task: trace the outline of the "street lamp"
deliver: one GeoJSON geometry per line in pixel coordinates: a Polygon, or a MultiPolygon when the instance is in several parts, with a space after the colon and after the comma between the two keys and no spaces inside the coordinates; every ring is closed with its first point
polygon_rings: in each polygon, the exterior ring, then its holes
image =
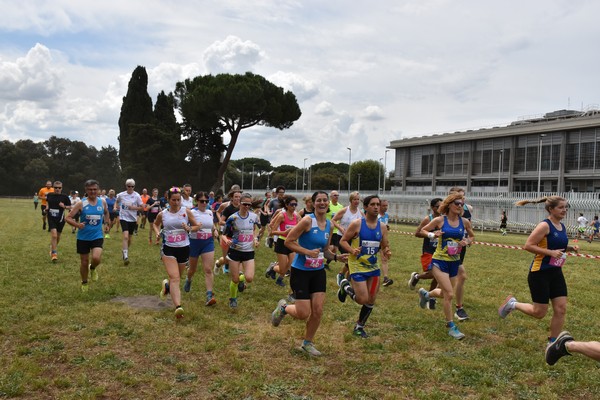
{"type": "Polygon", "coordinates": [[[384,163],[383,182],[383,195],[385,195],[385,189],[386,181],[385,183],[386,178],[387,164],[387,153],[391,150],[385,150],[384,157],[384,163]]]}
{"type": "Polygon", "coordinates": [[[303,168],[302,185],[302,190],[303,194],[306,188],[305,185],[306,185],[305,180],[305,175],[306,169],[305,164],[306,166],[306,160],[309,158],[304,158],[303,163],[303,168]]]}
{"type": "Polygon", "coordinates": [[[537,190],[538,198],[539,198],[541,190],[541,174],[542,146],[542,138],[546,136],[546,134],[540,134],[539,138],[538,155],[538,185],[537,190]]]}
{"type": "Polygon", "coordinates": [[[360,192],[360,179],[361,175],[360,173],[356,174],[358,175],[358,181],[357,188],[357,192],[360,192]]]}
{"type": "Polygon", "coordinates": [[[383,158],[381,158],[379,159],[378,180],[378,194],[382,194],[380,193],[381,189],[381,169],[383,158]]]}
{"type": "Polygon", "coordinates": [[[253,190],[254,174],[254,170],[255,166],[253,163],[252,167],[252,171],[251,184],[251,191],[253,192],[254,188],[253,190]]]}
{"type": "Polygon", "coordinates": [[[350,187],[351,169],[351,148],[349,147],[346,148],[349,150],[349,163],[348,180],[348,195],[350,195],[350,187]]]}
{"type": "Polygon", "coordinates": [[[498,184],[498,190],[499,190],[501,182],[501,174],[503,167],[502,161],[503,157],[503,154],[504,150],[502,149],[500,150],[499,159],[498,184]]]}

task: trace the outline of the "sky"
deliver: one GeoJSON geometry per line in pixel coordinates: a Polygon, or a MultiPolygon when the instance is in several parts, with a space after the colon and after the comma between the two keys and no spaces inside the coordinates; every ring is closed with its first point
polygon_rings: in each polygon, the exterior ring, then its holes
{"type": "Polygon", "coordinates": [[[393,169],[393,151],[385,152],[391,141],[403,138],[504,125],[518,119],[557,110],[598,108],[600,103],[600,54],[598,50],[600,2],[591,0],[536,0],[526,1],[444,0],[306,1],[284,0],[161,1],[155,0],[98,1],[78,0],[28,1],[0,0],[0,140],[30,139],[39,143],[53,135],[81,141],[99,148],[110,145],[118,148],[118,117],[133,69],[142,64],[149,74],[148,91],[154,103],[159,91],[172,92],[177,81],[205,74],[253,72],[296,94],[303,116],[285,131],[257,126],[242,132],[231,158],[257,157],[269,160],[274,166],[289,164],[301,167],[324,161],[341,162],[384,159],[388,170],[393,169]]]}

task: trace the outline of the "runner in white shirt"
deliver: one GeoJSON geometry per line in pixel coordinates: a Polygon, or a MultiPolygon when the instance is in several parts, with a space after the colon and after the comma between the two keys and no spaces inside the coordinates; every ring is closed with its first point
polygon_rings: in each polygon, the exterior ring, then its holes
{"type": "Polygon", "coordinates": [[[578,229],[574,241],[576,241],[582,237],[584,237],[587,226],[589,221],[583,216],[583,213],[580,213],[578,218],[577,219],[578,225],[578,229]]]}
{"type": "Polygon", "coordinates": [[[184,207],[190,210],[194,207],[192,193],[192,188],[191,184],[184,184],[182,189],[181,203],[181,207],[184,207]]]}
{"type": "Polygon", "coordinates": [[[119,211],[119,217],[123,235],[123,243],[122,248],[124,265],[129,265],[128,250],[131,245],[132,237],[137,225],[137,212],[144,209],[144,205],[140,195],[134,191],[135,185],[135,181],[132,179],[127,179],[126,184],[126,191],[120,192],[117,196],[116,203],[116,207],[119,211]]]}

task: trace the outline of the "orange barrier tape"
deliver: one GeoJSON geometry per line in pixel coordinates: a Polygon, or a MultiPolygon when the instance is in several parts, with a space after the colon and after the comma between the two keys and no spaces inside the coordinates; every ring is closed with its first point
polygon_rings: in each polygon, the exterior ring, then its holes
{"type": "MultiPolygon", "coordinates": [[[[471,244],[476,244],[488,246],[495,247],[510,249],[523,250],[522,246],[508,245],[493,243],[475,241],[471,244]]],[[[600,255],[585,254],[581,254],[573,252],[568,252],[567,255],[576,257],[580,257],[594,259],[600,259],[600,255]]],[[[414,236],[414,233],[410,232],[407,232],[391,230],[390,232],[395,233],[406,235],[414,236]]]]}

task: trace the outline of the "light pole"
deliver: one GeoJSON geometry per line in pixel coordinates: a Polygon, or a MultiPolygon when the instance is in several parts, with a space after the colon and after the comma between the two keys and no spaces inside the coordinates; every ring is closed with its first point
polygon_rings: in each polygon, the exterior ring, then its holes
{"type": "Polygon", "coordinates": [[[500,151],[499,157],[499,161],[498,184],[498,190],[499,190],[501,182],[501,174],[503,167],[502,161],[503,155],[504,150],[502,148],[500,151]]]}
{"type": "Polygon", "coordinates": [[[255,166],[253,163],[252,167],[252,171],[251,184],[251,191],[253,192],[254,188],[253,190],[254,174],[254,170],[255,166]]]}
{"type": "Polygon", "coordinates": [[[360,173],[356,174],[358,175],[358,178],[357,191],[360,192],[360,179],[361,175],[360,173]]]}
{"type": "Polygon", "coordinates": [[[383,158],[380,158],[379,161],[378,178],[378,194],[381,194],[381,169],[383,158]]]}
{"type": "Polygon", "coordinates": [[[537,190],[538,198],[539,198],[541,190],[541,174],[542,146],[542,138],[546,136],[546,134],[540,134],[539,140],[538,153],[538,185],[537,190]]]}
{"type": "Polygon", "coordinates": [[[348,180],[348,195],[350,195],[350,187],[351,169],[351,148],[349,147],[346,148],[349,150],[349,163],[348,180]]]}
{"type": "Polygon", "coordinates": [[[303,163],[303,168],[302,185],[302,192],[304,193],[306,188],[305,185],[306,185],[305,180],[305,175],[306,169],[305,164],[306,166],[306,160],[309,158],[304,158],[303,163]]]}
{"type": "Polygon", "coordinates": [[[383,193],[381,194],[385,195],[386,176],[387,166],[387,153],[391,150],[385,150],[384,157],[384,163],[383,182],[383,193]]]}

